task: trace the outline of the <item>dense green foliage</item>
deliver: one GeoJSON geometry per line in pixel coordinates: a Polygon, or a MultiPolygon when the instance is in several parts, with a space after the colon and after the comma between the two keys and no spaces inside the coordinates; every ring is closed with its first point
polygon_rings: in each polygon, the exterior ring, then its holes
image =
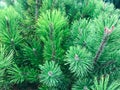
{"type": "Polygon", "coordinates": [[[120,22],[119,18],[120,14],[120,10],[115,8],[113,4],[103,2],[103,0],[4,0],[7,2],[0,2],[0,46],[1,44],[0,51],[0,90],[120,90],[120,28],[120,22]]]}

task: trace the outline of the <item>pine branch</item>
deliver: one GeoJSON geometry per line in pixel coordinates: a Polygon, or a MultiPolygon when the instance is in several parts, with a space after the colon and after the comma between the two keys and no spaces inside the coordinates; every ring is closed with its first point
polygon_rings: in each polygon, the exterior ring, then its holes
{"type": "Polygon", "coordinates": [[[15,51],[15,55],[17,52],[15,48],[15,45],[13,37],[11,40],[11,45],[13,49],[15,51]]]}
{"type": "Polygon", "coordinates": [[[107,62],[106,63],[99,66],[98,69],[99,70],[100,69],[104,69],[104,68],[114,64],[115,63],[117,63],[115,61],[111,60],[107,62]]]}
{"type": "Polygon", "coordinates": [[[55,54],[56,56],[55,51],[55,46],[53,40],[54,42],[53,38],[54,40],[54,34],[53,36],[54,28],[52,23],[48,26],[50,26],[50,37],[52,45],[51,49],[52,47],[52,60],[55,61],[55,54]]]}
{"type": "Polygon", "coordinates": [[[102,41],[98,50],[96,54],[94,59],[94,63],[96,63],[98,60],[102,52],[107,41],[108,37],[107,35],[104,35],[102,41]]]}
{"type": "Polygon", "coordinates": [[[38,18],[38,14],[39,8],[38,4],[40,2],[37,0],[36,0],[35,4],[36,2],[35,11],[35,20],[39,19],[38,18]]]}
{"type": "MultiPolygon", "coordinates": [[[[8,32],[10,35],[11,37],[10,26],[9,21],[7,17],[5,17],[6,21],[7,28],[8,32]]],[[[11,44],[13,47],[14,43],[14,40],[12,38],[11,40],[11,44]]]]}
{"type": "Polygon", "coordinates": [[[103,67],[107,67],[115,63],[115,61],[111,60],[107,62],[103,65],[103,67]]]}
{"type": "Polygon", "coordinates": [[[104,49],[105,45],[107,42],[109,36],[112,32],[114,28],[114,26],[112,26],[112,29],[105,28],[104,31],[104,35],[102,41],[98,50],[96,54],[94,60],[95,65],[96,64],[99,58],[102,53],[102,52],[104,49]]]}
{"type": "Polygon", "coordinates": [[[38,56],[37,52],[35,48],[33,48],[33,52],[36,58],[38,56]]]}
{"type": "Polygon", "coordinates": [[[10,30],[10,26],[9,22],[8,17],[5,17],[6,22],[6,26],[9,34],[11,34],[10,30]]]}
{"type": "Polygon", "coordinates": [[[10,29],[10,25],[8,17],[5,17],[6,21],[6,25],[8,32],[9,35],[11,39],[10,43],[11,41],[11,45],[14,51],[16,52],[15,49],[14,39],[12,38],[10,29]]]}

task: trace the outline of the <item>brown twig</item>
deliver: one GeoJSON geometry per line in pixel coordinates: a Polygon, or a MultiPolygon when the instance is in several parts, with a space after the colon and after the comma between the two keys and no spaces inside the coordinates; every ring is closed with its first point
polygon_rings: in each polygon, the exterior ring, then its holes
{"type": "Polygon", "coordinates": [[[104,35],[101,43],[99,48],[98,49],[98,50],[94,58],[94,63],[96,64],[101,54],[104,49],[104,47],[107,42],[109,36],[112,32],[114,30],[114,26],[112,26],[112,29],[105,28],[104,31],[104,35]]]}

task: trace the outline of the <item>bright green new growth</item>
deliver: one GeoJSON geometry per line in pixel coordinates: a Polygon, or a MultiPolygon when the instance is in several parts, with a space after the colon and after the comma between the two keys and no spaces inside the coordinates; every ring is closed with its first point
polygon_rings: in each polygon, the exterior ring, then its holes
{"type": "Polygon", "coordinates": [[[24,80],[24,76],[23,78],[22,72],[19,67],[15,64],[13,66],[8,69],[9,79],[11,83],[17,83],[18,84],[23,82],[24,80]]]}
{"type": "Polygon", "coordinates": [[[13,51],[9,52],[8,53],[6,48],[4,48],[6,47],[1,45],[0,48],[0,86],[1,90],[3,87],[4,89],[7,88],[5,89],[9,88],[5,86],[8,85],[7,80],[5,76],[7,75],[7,71],[8,69],[11,65],[13,61],[13,51]]]}
{"type": "Polygon", "coordinates": [[[89,90],[90,86],[91,86],[91,82],[93,81],[86,79],[82,78],[84,79],[80,78],[81,79],[77,80],[77,83],[76,81],[72,88],[72,90],[89,90]]]}
{"type": "Polygon", "coordinates": [[[62,42],[64,41],[66,36],[67,36],[67,20],[61,12],[56,10],[50,11],[51,10],[44,12],[46,13],[41,13],[40,17],[37,24],[38,25],[37,32],[39,35],[41,40],[44,44],[44,48],[43,55],[45,59],[45,60],[49,60],[49,61],[51,60],[56,61],[61,60],[63,52],[63,50],[61,44],[63,44],[62,42]]]}
{"type": "Polygon", "coordinates": [[[70,65],[69,68],[71,71],[71,72],[76,73],[74,74],[78,77],[83,77],[89,73],[87,72],[90,72],[91,71],[93,66],[92,59],[92,54],[86,50],[87,49],[80,47],[82,46],[77,46],[75,47],[74,45],[72,48],[71,46],[66,55],[66,59],[65,60],[67,63],[68,64],[70,65]]]}
{"type": "Polygon", "coordinates": [[[20,22],[20,18],[19,14],[15,11],[13,7],[9,7],[9,8],[4,9],[0,11],[1,15],[0,16],[0,32],[1,42],[7,46],[8,47],[15,50],[15,47],[18,46],[22,39],[20,35],[20,31],[18,27],[20,26],[18,25],[20,22]]]}
{"type": "Polygon", "coordinates": [[[9,76],[8,75],[10,83],[15,84],[20,84],[24,82],[25,81],[29,81],[31,83],[37,82],[38,80],[38,72],[32,68],[27,67],[27,66],[23,68],[19,68],[16,64],[14,64],[8,69],[7,74],[8,72],[9,76]]]}
{"type": "Polygon", "coordinates": [[[47,60],[43,66],[40,66],[41,72],[40,76],[38,77],[40,77],[40,81],[44,83],[42,84],[44,84],[49,87],[54,87],[58,86],[58,85],[61,81],[62,76],[62,72],[59,66],[59,65],[52,61],[53,62],[47,62],[47,60]]]}
{"type": "Polygon", "coordinates": [[[80,44],[78,45],[85,46],[86,42],[85,41],[88,36],[88,35],[90,31],[89,30],[90,24],[89,20],[85,19],[81,19],[81,18],[78,20],[74,21],[71,27],[71,37],[73,41],[73,43],[72,41],[73,45],[80,44]]]}
{"type": "Polygon", "coordinates": [[[99,81],[98,79],[97,81],[97,78],[95,78],[94,83],[94,87],[93,85],[92,90],[119,90],[120,89],[120,85],[119,81],[115,81],[111,83],[109,83],[109,75],[105,76],[102,76],[99,81]]]}
{"type": "Polygon", "coordinates": [[[28,42],[22,46],[24,46],[23,53],[24,51],[24,56],[26,57],[25,60],[25,62],[32,63],[30,64],[34,67],[38,67],[40,62],[41,64],[42,62],[41,58],[42,59],[41,49],[40,42],[39,41],[41,40],[32,39],[31,42],[28,42]],[[39,42],[39,43],[38,44],[38,42],[39,42]]]}

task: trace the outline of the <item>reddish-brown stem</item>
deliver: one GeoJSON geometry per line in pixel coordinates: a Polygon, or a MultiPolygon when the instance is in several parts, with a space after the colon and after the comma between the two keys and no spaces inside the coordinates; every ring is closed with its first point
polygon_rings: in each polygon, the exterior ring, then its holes
{"type": "Polygon", "coordinates": [[[112,32],[114,30],[114,26],[113,25],[111,29],[109,29],[105,27],[104,31],[104,35],[101,43],[99,48],[98,49],[98,50],[94,58],[94,64],[96,64],[101,54],[104,49],[104,47],[107,41],[109,36],[112,32]]]}
{"type": "Polygon", "coordinates": [[[94,62],[95,64],[98,60],[103,50],[108,38],[108,35],[104,35],[102,41],[98,50],[94,58],[94,62]]]}

